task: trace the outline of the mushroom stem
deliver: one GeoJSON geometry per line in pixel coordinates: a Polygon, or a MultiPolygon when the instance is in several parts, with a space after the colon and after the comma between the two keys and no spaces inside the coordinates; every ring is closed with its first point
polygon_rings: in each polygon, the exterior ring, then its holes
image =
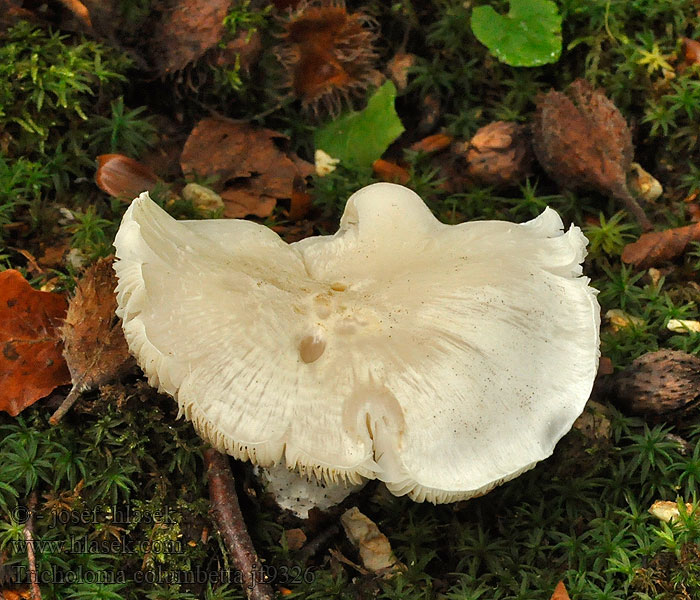
{"type": "Polygon", "coordinates": [[[239,504],[232,474],[228,462],[228,456],[211,449],[204,451],[204,459],[207,470],[210,497],[212,506],[211,510],[215,523],[234,562],[241,575],[242,584],[248,600],[272,600],[275,594],[269,584],[265,583],[260,561],[247,530],[239,504]]]}

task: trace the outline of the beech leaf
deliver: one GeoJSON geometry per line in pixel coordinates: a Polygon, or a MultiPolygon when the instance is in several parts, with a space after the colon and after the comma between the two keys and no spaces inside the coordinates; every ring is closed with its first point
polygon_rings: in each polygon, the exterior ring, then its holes
{"type": "Polygon", "coordinates": [[[21,411],[47,395],[57,387],[70,382],[70,375],[62,354],[62,344],[58,329],[66,315],[67,302],[64,295],[34,290],[17,270],[6,270],[0,274],[0,380],[0,409],[16,417],[21,411]]]}

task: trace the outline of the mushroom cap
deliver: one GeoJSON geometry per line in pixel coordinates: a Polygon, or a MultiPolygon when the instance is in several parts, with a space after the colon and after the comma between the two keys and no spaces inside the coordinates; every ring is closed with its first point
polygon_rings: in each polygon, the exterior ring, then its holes
{"type": "Polygon", "coordinates": [[[561,218],[550,208],[524,225],[498,221],[472,222],[451,226],[440,223],[415,193],[397,184],[376,183],[351,195],[336,235],[313,237],[288,245],[267,227],[244,220],[175,221],[143,193],[127,209],[115,241],[118,309],[130,349],[154,386],[176,397],[181,412],[215,448],[265,467],[280,463],[321,480],[357,483],[364,478],[380,478],[395,495],[407,494],[416,501],[449,502],[482,494],[548,457],[583,409],[593,385],[599,354],[599,304],[581,269],[587,240],[577,226],[564,233],[561,218]]]}

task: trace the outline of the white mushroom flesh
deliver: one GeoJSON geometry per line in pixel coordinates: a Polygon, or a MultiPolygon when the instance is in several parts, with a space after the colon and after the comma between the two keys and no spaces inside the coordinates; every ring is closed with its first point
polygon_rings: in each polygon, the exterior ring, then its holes
{"type": "Polygon", "coordinates": [[[416,194],[399,185],[380,183],[363,188],[349,199],[336,235],[313,237],[288,245],[267,227],[243,220],[176,221],[143,194],[128,208],[116,238],[119,311],[129,346],[152,384],[177,398],[180,410],[216,448],[265,467],[280,463],[326,481],[360,482],[364,478],[380,478],[395,495],[407,494],[417,501],[447,502],[478,495],[532,467],[547,456],[583,410],[596,374],[599,351],[599,305],[581,267],[587,241],[577,226],[563,232],[562,220],[551,208],[524,225],[497,221],[473,222],[452,226],[440,223],[416,194]]]}

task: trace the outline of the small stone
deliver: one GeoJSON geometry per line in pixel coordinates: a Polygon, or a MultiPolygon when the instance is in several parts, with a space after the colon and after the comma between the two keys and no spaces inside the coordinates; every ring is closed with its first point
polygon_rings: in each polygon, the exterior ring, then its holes
{"type": "Polygon", "coordinates": [[[224,209],[224,203],[221,196],[212,190],[196,183],[189,183],[182,189],[182,197],[186,200],[192,203],[194,207],[201,211],[212,212],[224,209]]]}

